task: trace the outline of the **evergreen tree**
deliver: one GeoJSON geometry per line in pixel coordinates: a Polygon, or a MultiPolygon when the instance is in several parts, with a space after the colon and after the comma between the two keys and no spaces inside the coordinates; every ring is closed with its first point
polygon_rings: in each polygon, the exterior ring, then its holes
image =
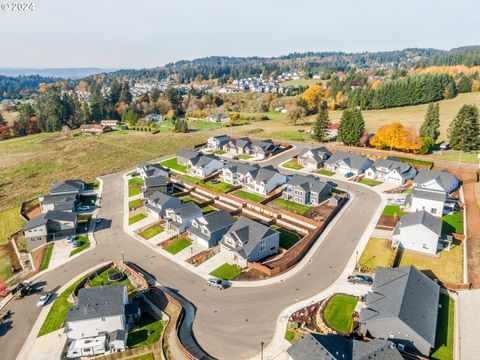
{"type": "Polygon", "coordinates": [[[320,142],[325,141],[326,129],[330,127],[330,123],[328,111],[326,108],[321,108],[318,114],[312,130],[313,130],[312,138],[320,142]]]}
{"type": "Polygon", "coordinates": [[[420,136],[424,138],[430,138],[435,141],[438,139],[440,126],[439,109],[439,103],[430,103],[427,110],[424,120],[423,124],[421,125],[420,132],[420,136]]]}
{"type": "Polygon", "coordinates": [[[2,126],[6,124],[5,118],[4,118],[2,113],[0,111],[0,126],[2,126]]]}
{"type": "Polygon", "coordinates": [[[449,145],[456,150],[478,150],[480,147],[480,127],[478,115],[478,108],[474,105],[463,105],[450,125],[448,131],[449,145]]]}
{"type": "Polygon", "coordinates": [[[124,83],[123,81],[122,87],[119,98],[120,101],[125,103],[128,104],[132,101],[132,95],[130,91],[129,83],[126,80],[124,83]]]}
{"type": "Polygon", "coordinates": [[[152,103],[156,103],[158,100],[160,96],[160,92],[158,88],[154,87],[156,88],[153,88],[150,94],[150,99],[152,103]]]}
{"type": "Polygon", "coordinates": [[[114,79],[111,84],[110,87],[110,94],[109,98],[111,105],[115,106],[120,100],[121,93],[122,89],[122,85],[119,83],[117,79],[114,79]]]}
{"type": "Polygon", "coordinates": [[[338,136],[338,140],[349,146],[356,145],[359,143],[360,138],[363,134],[365,129],[365,123],[361,111],[357,109],[348,109],[343,112],[340,122],[338,136]]]}
{"type": "Polygon", "coordinates": [[[96,121],[104,119],[106,114],[105,104],[105,100],[101,92],[99,84],[93,83],[90,88],[90,116],[91,120],[96,121]]]}
{"type": "Polygon", "coordinates": [[[457,89],[459,93],[466,93],[471,91],[471,82],[469,78],[463,74],[462,75],[458,84],[457,89]]]}

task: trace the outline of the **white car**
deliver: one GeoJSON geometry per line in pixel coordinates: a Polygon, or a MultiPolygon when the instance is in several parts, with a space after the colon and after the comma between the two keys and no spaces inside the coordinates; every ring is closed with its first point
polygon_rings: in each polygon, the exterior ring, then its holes
{"type": "Polygon", "coordinates": [[[45,293],[47,294],[43,294],[39,299],[37,303],[37,307],[41,307],[45,306],[48,302],[52,295],[51,293],[45,293]]]}
{"type": "Polygon", "coordinates": [[[74,241],[75,240],[75,236],[73,235],[69,235],[68,237],[67,235],[67,239],[66,237],[68,243],[70,243],[74,241]]]}
{"type": "Polygon", "coordinates": [[[208,286],[212,286],[216,287],[221,290],[224,289],[228,286],[228,282],[222,279],[216,278],[211,278],[207,280],[207,282],[208,286]]]}
{"type": "Polygon", "coordinates": [[[80,209],[78,210],[83,211],[87,211],[91,208],[88,206],[82,206],[78,208],[80,209]]]}

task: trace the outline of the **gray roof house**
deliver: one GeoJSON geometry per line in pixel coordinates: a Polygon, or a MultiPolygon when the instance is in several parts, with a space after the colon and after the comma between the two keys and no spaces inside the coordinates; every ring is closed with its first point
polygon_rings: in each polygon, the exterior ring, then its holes
{"type": "Polygon", "coordinates": [[[71,193],[69,194],[63,194],[53,195],[49,194],[45,195],[39,197],[39,201],[41,208],[42,213],[53,210],[75,212],[78,202],[78,198],[77,194],[71,193]]]}
{"type": "Polygon", "coordinates": [[[231,261],[243,267],[247,266],[247,262],[258,262],[266,257],[277,253],[279,248],[279,233],[268,226],[248,218],[241,216],[230,228],[220,241],[221,247],[221,252],[227,254],[231,261]]]}
{"type": "Polygon", "coordinates": [[[406,163],[395,160],[379,158],[365,172],[365,178],[385,182],[402,185],[408,180],[410,180],[414,178],[417,172],[415,168],[410,165],[406,163]]]}
{"type": "Polygon", "coordinates": [[[247,163],[229,162],[222,168],[222,179],[223,181],[235,186],[240,185],[245,185],[245,177],[248,173],[256,171],[259,169],[259,165],[251,165],[247,163]]]}
{"type": "Polygon", "coordinates": [[[340,151],[335,153],[329,158],[324,162],[324,166],[327,170],[344,174],[351,172],[355,175],[360,175],[371,166],[373,162],[367,158],[356,154],[345,152],[340,151]]]}
{"type": "Polygon", "coordinates": [[[167,220],[167,228],[179,234],[186,230],[191,224],[191,220],[202,216],[202,211],[200,207],[192,201],[190,201],[171,208],[167,208],[166,211],[165,216],[167,220]]]}
{"type": "Polygon", "coordinates": [[[316,148],[306,148],[301,151],[298,156],[298,164],[308,169],[317,169],[324,165],[322,164],[333,154],[324,147],[318,147],[316,148]]]}
{"type": "Polygon", "coordinates": [[[85,188],[85,184],[83,181],[79,180],[64,180],[66,181],[55,182],[53,183],[49,192],[51,195],[68,194],[79,194],[85,188]]]}
{"type": "Polygon", "coordinates": [[[154,193],[147,197],[147,201],[145,206],[148,212],[153,216],[157,218],[161,218],[161,217],[165,216],[166,209],[175,207],[181,204],[181,200],[179,198],[172,196],[160,191],[155,191],[154,193]]]}
{"type": "Polygon", "coordinates": [[[271,139],[267,139],[269,140],[254,141],[251,146],[252,150],[252,154],[258,158],[259,159],[264,159],[270,154],[276,151],[278,147],[274,143],[271,139]]]}
{"type": "Polygon", "coordinates": [[[440,290],[439,285],[413,266],[405,266],[391,269],[389,268],[377,267],[371,292],[365,296],[365,307],[360,310],[360,317],[361,331],[374,337],[392,341],[400,347],[428,356],[435,343],[440,290]]]}
{"type": "Polygon", "coordinates": [[[369,360],[373,359],[380,360],[403,360],[403,358],[398,350],[388,341],[380,339],[373,339],[367,342],[350,339],[339,335],[324,335],[308,333],[288,349],[287,352],[290,360],[369,360]]]}
{"type": "Polygon", "coordinates": [[[207,117],[208,121],[213,122],[228,122],[230,121],[230,117],[224,114],[219,113],[217,114],[212,114],[207,117]]]}
{"type": "Polygon", "coordinates": [[[190,160],[188,164],[190,165],[187,170],[188,174],[193,176],[202,177],[200,178],[206,177],[219,170],[223,168],[224,164],[217,156],[210,154],[208,155],[203,155],[190,160]]]}
{"type": "Polygon", "coordinates": [[[413,212],[424,210],[435,216],[442,217],[444,208],[447,196],[446,192],[442,191],[432,190],[425,188],[421,188],[414,186],[413,191],[407,195],[405,204],[408,211],[413,212]]]}
{"type": "Polygon", "coordinates": [[[439,241],[442,235],[442,220],[430,214],[428,211],[423,210],[421,211],[415,212],[402,216],[395,227],[392,237],[394,246],[400,246],[405,249],[412,250],[432,255],[436,255],[439,245],[439,241]]]}
{"type": "Polygon", "coordinates": [[[234,222],[233,218],[226,210],[219,210],[204,215],[191,221],[191,225],[188,229],[189,236],[192,240],[196,240],[200,244],[209,248],[216,246],[220,240],[234,222]]]}
{"type": "Polygon", "coordinates": [[[285,175],[281,174],[272,166],[261,167],[253,168],[247,172],[243,178],[243,187],[248,190],[255,193],[263,195],[267,195],[268,194],[279,186],[284,184],[287,182],[287,178],[285,175]]]}
{"type": "Polygon", "coordinates": [[[202,154],[194,150],[190,149],[181,149],[176,153],[177,163],[181,165],[186,166],[188,165],[190,160],[194,159],[197,157],[201,156],[202,154]]]}
{"type": "Polygon", "coordinates": [[[229,152],[232,155],[250,155],[252,152],[252,140],[251,140],[247,137],[244,137],[240,138],[231,138],[229,142],[225,145],[225,150],[229,152]]]}
{"type": "Polygon", "coordinates": [[[289,200],[302,205],[318,205],[329,198],[331,196],[332,190],[331,186],[326,183],[321,181],[316,177],[312,175],[305,176],[297,174],[295,174],[288,182],[286,187],[282,195],[283,199],[289,200]]]}
{"type": "Polygon", "coordinates": [[[138,171],[141,177],[145,178],[149,177],[162,176],[167,177],[169,176],[169,172],[161,167],[159,164],[155,164],[143,163],[138,167],[138,171]]]}
{"type": "Polygon", "coordinates": [[[147,198],[154,193],[158,191],[166,193],[168,192],[168,178],[164,176],[151,176],[153,177],[149,177],[145,178],[145,180],[143,188],[143,198],[147,198]]]}
{"type": "Polygon", "coordinates": [[[210,137],[207,141],[207,148],[213,150],[223,150],[224,146],[230,141],[230,137],[227,135],[215,135],[217,136],[210,137]]]}
{"type": "Polygon", "coordinates": [[[453,174],[446,170],[431,170],[421,169],[418,173],[414,180],[414,186],[421,188],[446,192],[448,195],[460,186],[460,182],[453,174]]]}

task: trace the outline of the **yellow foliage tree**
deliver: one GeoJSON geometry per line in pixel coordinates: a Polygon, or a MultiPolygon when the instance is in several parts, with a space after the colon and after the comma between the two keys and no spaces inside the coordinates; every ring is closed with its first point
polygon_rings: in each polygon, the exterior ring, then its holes
{"type": "Polygon", "coordinates": [[[303,98],[311,109],[317,109],[320,107],[322,100],[323,90],[321,85],[316,84],[308,87],[303,96],[303,98]]]}
{"type": "Polygon", "coordinates": [[[415,129],[411,128],[407,128],[398,122],[393,122],[395,123],[384,125],[379,128],[374,137],[370,141],[371,145],[381,149],[386,148],[409,152],[414,152],[419,150],[423,144],[423,140],[417,133],[415,129]]]}
{"type": "Polygon", "coordinates": [[[471,90],[473,92],[479,92],[480,90],[480,81],[478,80],[474,80],[472,81],[471,90]]]}

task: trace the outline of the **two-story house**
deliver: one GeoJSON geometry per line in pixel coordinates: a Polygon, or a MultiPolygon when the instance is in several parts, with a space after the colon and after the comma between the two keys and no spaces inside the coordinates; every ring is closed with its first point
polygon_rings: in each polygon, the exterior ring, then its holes
{"type": "Polygon", "coordinates": [[[410,212],[415,212],[424,210],[435,216],[439,217],[443,216],[444,209],[447,196],[444,191],[432,190],[426,188],[422,188],[414,187],[412,192],[407,195],[405,205],[406,210],[410,212]]]}
{"type": "Polygon", "coordinates": [[[274,144],[273,140],[267,139],[269,140],[254,141],[251,146],[251,154],[257,158],[258,159],[264,159],[277,150],[278,146],[274,144]]]}
{"type": "Polygon", "coordinates": [[[365,178],[374,180],[396,184],[402,185],[408,180],[413,179],[417,173],[416,169],[410,165],[406,163],[394,160],[384,159],[377,159],[365,172],[365,178]]]}
{"type": "Polygon", "coordinates": [[[181,200],[178,198],[159,191],[154,192],[154,193],[147,197],[147,201],[145,206],[149,214],[156,218],[160,218],[165,217],[166,209],[175,207],[181,205],[181,200]]]}
{"type": "Polygon", "coordinates": [[[202,154],[194,150],[188,149],[180,149],[177,153],[176,155],[177,163],[184,166],[188,166],[190,161],[196,158],[201,156],[202,154]]]}
{"type": "Polygon", "coordinates": [[[66,180],[62,181],[56,182],[53,183],[49,192],[50,195],[59,195],[74,194],[79,195],[81,191],[85,190],[85,183],[81,180],[66,180]]]}
{"type": "Polygon", "coordinates": [[[221,238],[222,238],[234,222],[233,218],[226,210],[219,210],[204,215],[191,221],[191,225],[188,229],[188,234],[191,239],[196,241],[201,245],[208,248],[216,246],[221,238]]]}
{"type": "Polygon", "coordinates": [[[221,176],[223,181],[229,184],[236,186],[245,184],[245,177],[249,172],[253,172],[259,169],[259,165],[251,165],[247,163],[228,162],[222,170],[221,176]]]}
{"type": "Polygon", "coordinates": [[[414,180],[414,187],[445,192],[447,194],[449,194],[455,190],[460,186],[460,181],[451,173],[447,170],[433,170],[421,169],[418,173],[414,180]]]}
{"type": "Polygon", "coordinates": [[[215,135],[217,136],[210,137],[207,141],[207,148],[214,151],[223,150],[226,144],[230,141],[230,137],[226,135],[215,135]]]}
{"type": "Polygon", "coordinates": [[[213,155],[203,155],[190,160],[189,159],[187,173],[192,176],[203,178],[208,176],[217,171],[223,168],[223,162],[217,157],[213,155]]]}
{"type": "Polygon", "coordinates": [[[41,212],[45,213],[49,211],[63,211],[72,212],[76,211],[79,201],[77,194],[64,194],[52,195],[48,194],[39,197],[39,203],[41,208],[41,212]]]}
{"type": "Polygon", "coordinates": [[[300,152],[297,158],[298,164],[306,169],[315,170],[323,166],[324,162],[333,154],[324,147],[317,147],[319,148],[304,149],[300,152]]]}
{"type": "Polygon", "coordinates": [[[143,192],[142,194],[143,198],[148,198],[148,197],[156,192],[162,192],[167,193],[168,191],[169,184],[168,182],[168,178],[160,175],[161,176],[154,176],[145,178],[144,182],[144,186],[142,188],[143,192]]]}
{"type": "Polygon", "coordinates": [[[165,216],[167,223],[167,229],[179,234],[185,231],[187,227],[191,226],[191,221],[194,219],[202,216],[202,211],[200,207],[192,201],[190,201],[171,208],[166,209],[165,216]]]}
{"type": "Polygon", "coordinates": [[[241,155],[251,155],[252,153],[252,141],[247,137],[243,137],[241,138],[231,138],[229,142],[225,145],[225,150],[229,152],[230,154],[234,156],[241,155]]]}
{"type": "Polygon", "coordinates": [[[138,172],[141,177],[145,179],[146,178],[150,177],[163,176],[168,178],[169,174],[169,172],[161,167],[159,164],[155,164],[143,163],[138,168],[138,172]]]}
{"type": "Polygon", "coordinates": [[[325,169],[330,171],[337,172],[343,174],[351,173],[354,175],[360,175],[371,166],[373,162],[367,158],[356,154],[345,152],[340,152],[335,153],[329,158],[324,162],[325,169]]]}
{"type": "Polygon", "coordinates": [[[331,197],[332,190],[331,186],[315,177],[311,175],[305,176],[296,174],[289,180],[285,189],[282,194],[282,198],[304,205],[318,205],[324,201],[331,197]]]}
{"type": "Polygon", "coordinates": [[[266,195],[281,185],[285,184],[287,180],[286,176],[281,174],[271,166],[263,167],[249,171],[244,177],[244,181],[243,186],[246,190],[262,195],[266,195]]]}
{"type": "Polygon", "coordinates": [[[221,253],[227,254],[231,261],[242,267],[246,267],[248,262],[258,262],[266,257],[277,253],[279,249],[279,233],[267,226],[251,219],[241,216],[230,228],[220,241],[221,249],[221,253]]]}

